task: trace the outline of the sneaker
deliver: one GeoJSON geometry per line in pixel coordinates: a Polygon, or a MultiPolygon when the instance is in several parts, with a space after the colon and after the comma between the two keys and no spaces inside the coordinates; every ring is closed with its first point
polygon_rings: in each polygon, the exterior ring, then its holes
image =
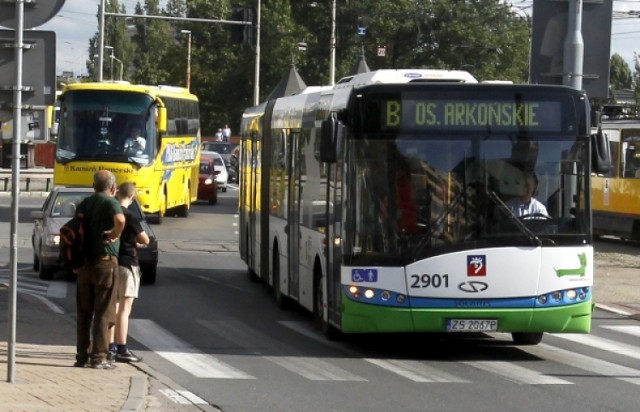
{"type": "Polygon", "coordinates": [[[112,363],[108,362],[104,362],[91,364],[91,368],[96,369],[101,369],[108,370],[115,369],[116,367],[116,365],[112,363]]]}
{"type": "Polygon", "coordinates": [[[117,353],[113,351],[109,351],[107,355],[107,361],[111,362],[115,361],[116,354],[117,353]]]}
{"type": "Polygon", "coordinates": [[[115,361],[118,362],[128,363],[133,362],[139,362],[143,359],[142,358],[134,355],[131,351],[128,350],[124,353],[117,353],[115,356],[115,361]]]}

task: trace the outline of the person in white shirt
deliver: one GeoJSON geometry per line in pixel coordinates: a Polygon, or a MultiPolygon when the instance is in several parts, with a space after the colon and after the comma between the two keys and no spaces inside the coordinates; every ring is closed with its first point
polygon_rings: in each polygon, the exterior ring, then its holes
{"type": "Polygon", "coordinates": [[[146,146],[146,142],[145,138],[141,136],[140,132],[141,132],[140,128],[132,128],[132,133],[131,137],[130,137],[125,140],[124,147],[125,151],[144,151],[146,146]]]}
{"type": "Polygon", "coordinates": [[[224,141],[227,142],[230,140],[231,134],[231,130],[227,124],[226,123],[222,131],[224,141]]]}
{"type": "Polygon", "coordinates": [[[533,197],[533,194],[537,186],[537,179],[534,174],[525,174],[524,183],[522,187],[522,194],[507,201],[506,204],[517,217],[523,217],[529,215],[536,215],[539,217],[549,217],[546,207],[542,203],[533,197]]]}

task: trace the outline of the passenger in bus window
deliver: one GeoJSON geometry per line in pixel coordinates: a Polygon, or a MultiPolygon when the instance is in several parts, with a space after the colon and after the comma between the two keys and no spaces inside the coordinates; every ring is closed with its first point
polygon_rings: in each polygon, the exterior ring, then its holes
{"type": "Polygon", "coordinates": [[[534,173],[525,173],[522,184],[520,187],[521,192],[519,196],[514,197],[506,202],[507,205],[517,217],[532,216],[545,217],[549,217],[546,207],[533,196],[537,188],[538,180],[534,173]]]}

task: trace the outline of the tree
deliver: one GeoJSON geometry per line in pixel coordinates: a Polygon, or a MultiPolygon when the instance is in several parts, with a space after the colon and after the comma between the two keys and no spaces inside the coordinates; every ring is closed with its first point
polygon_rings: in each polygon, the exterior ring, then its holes
{"type": "Polygon", "coordinates": [[[632,82],[631,70],[629,66],[625,60],[619,54],[615,53],[610,60],[610,77],[609,81],[610,89],[614,90],[629,89],[631,88],[632,82]]]}

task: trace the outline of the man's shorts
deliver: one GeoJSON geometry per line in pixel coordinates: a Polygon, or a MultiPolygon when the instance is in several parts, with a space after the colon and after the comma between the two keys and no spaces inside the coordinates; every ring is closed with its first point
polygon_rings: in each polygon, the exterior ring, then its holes
{"type": "Polygon", "coordinates": [[[124,297],[138,298],[139,291],[140,287],[141,273],[139,266],[132,266],[132,269],[123,266],[119,266],[118,274],[117,295],[119,300],[124,297]]]}

